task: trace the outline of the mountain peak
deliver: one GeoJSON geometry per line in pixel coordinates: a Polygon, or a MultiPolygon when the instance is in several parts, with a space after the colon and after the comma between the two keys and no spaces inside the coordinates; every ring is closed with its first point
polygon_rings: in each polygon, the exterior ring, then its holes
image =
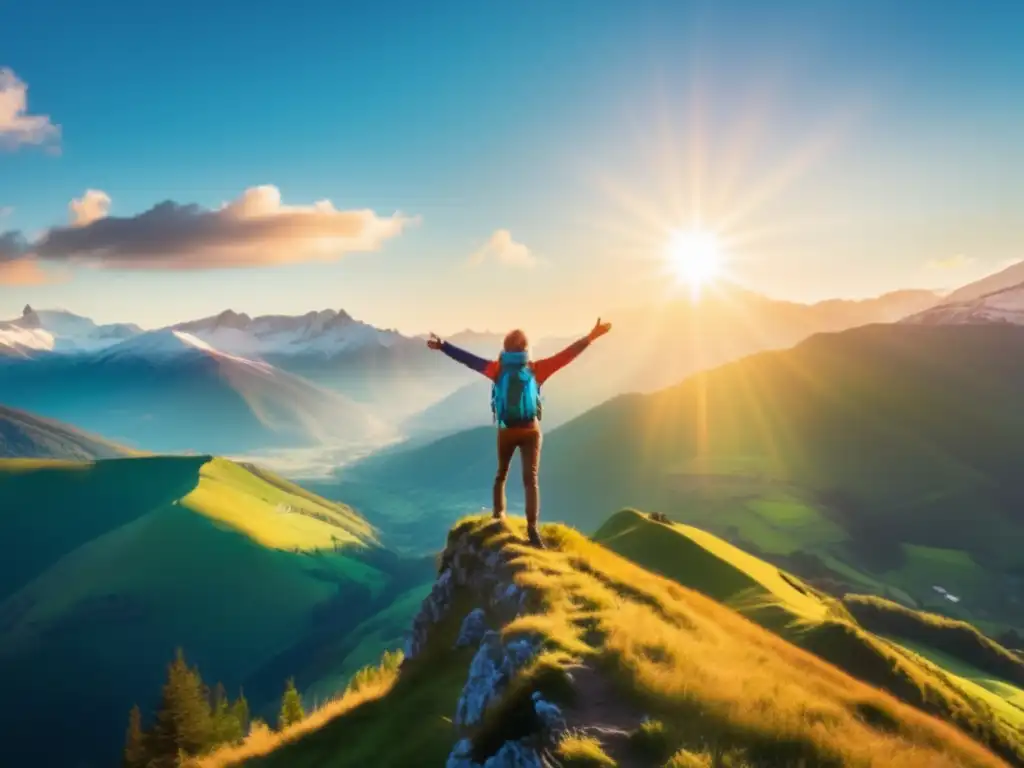
{"type": "Polygon", "coordinates": [[[905,318],[903,322],[908,324],[927,325],[1000,324],[1024,325],[1024,283],[1019,283],[986,293],[980,296],[957,301],[948,301],[905,318]]]}
{"type": "Polygon", "coordinates": [[[20,324],[24,327],[33,328],[39,328],[42,324],[40,318],[31,305],[26,304],[22,312],[20,324]]]}
{"type": "Polygon", "coordinates": [[[231,309],[226,309],[216,316],[213,323],[217,327],[223,327],[241,329],[246,328],[252,321],[251,317],[244,313],[238,313],[231,309]]]}
{"type": "Polygon", "coordinates": [[[103,358],[110,359],[134,356],[156,358],[164,358],[189,353],[217,354],[217,350],[193,334],[173,329],[162,329],[140,333],[103,351],[103,358]]]}

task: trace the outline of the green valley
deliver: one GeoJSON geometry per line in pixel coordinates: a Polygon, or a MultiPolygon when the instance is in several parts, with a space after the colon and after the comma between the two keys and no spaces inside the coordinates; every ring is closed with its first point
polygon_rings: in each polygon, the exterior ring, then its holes
{"type": "Polygon", "coordinates": [[[83,764],[108,765],[118,752],[128,710],[137,702],[145,712],[153,708],[166,665],[180,646],[211,681],[221,681],[233,695],[243,687],[255,714],[273,711],[285,678],[293,675],[303,690],[339,688],[372,655],[401,644],[401,636],[417,606],[413,597],[431,575],[431,560],[401,560],[380,546],[375,529],[345,505],[327,501],[258,468],[208,456],[127,458],[92,462],[14,460],[0,461],[0,677],[23,705],[9,714],[6,757],[31,754],[43,764],[66,764],[73,756],[83,764]],[[61,717],[43,727],[37,714],[60,701],[61,717]]]}

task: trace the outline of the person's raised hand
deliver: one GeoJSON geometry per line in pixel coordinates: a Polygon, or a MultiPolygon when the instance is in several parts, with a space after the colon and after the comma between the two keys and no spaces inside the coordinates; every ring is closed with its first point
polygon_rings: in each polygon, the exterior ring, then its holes
{"type": "Polygon", "coordinates": [[[427,346],[434,350],[440,350],[443,344],[443,340],[434,333],[432,331],[427,341],[427,346]]]}
{"type": "Polygon", "coordinates": [[[611,327],[611,323],[602,323],[599,317],[589,335],[592,341],[604,335],[610,331],[611,327]]]}

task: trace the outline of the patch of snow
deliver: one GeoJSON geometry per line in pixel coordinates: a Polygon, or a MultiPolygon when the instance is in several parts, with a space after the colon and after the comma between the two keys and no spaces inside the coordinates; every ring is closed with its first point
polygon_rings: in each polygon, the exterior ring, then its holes
{"type": "Polygon", "coordinates": [[[168,329],[144,332],[101,351],[97,359],[103,361],[123,360],[130,357],[143,358],[155,361],[164,361],[187,355],[204,355],[214,357],[255,369],[263,374],[274,374],[277,370],[265,363],[223,352],[193,334],[168,329]]]}
{"type": "Polygon", "coordinates": [[[1005,324],[1024,325],[1024,284],[1020,284],[967,301],[944,303],[906,318],[902,322],[910,324],[935,325],[976,324],[1005,324]]]}
{"type": "Polygon", "coordinates": [[[0,343],[15,350],[35,353],[44,352],[73,353],[97,351],[114,345],[142,332],[140,328],[133,324],[120,323],[99,325],[90,319],[62,310],[35,310],[30,306],[26,306],[21,317],[7,321],[0,321],[0,343]]]}
{"type": "Polygon", "coordinates": [[[390,347],[407,338],[393,330],[383,330],[354,319],[344,311],[324,310],[299,316],[262,316],[254,318],[228,310],[218,315],[173,326],[177,330],[185,331],[205,340],[218,349],[228,353],[248,356],[283,355],[314,353],[331,356],[375,345],[390,347]]]}

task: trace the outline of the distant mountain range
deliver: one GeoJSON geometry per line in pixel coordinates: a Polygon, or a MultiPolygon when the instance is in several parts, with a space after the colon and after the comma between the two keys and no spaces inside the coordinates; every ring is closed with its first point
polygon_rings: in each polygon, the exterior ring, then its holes
{"type": "Polygon", "coordinates": [[[974,300],[986,295],[995,293],[1024,283],[1024,261],[1019,261],[995,273],[961,287],[943,298],[941,304],[952,304],[974,300]]]}
{"type": "Polygon", "coordinates": [[[272,366],[221,352],[195,337],[177,330],[140,332],[120,342],[96,350],[66,354],[49,354],[9,360],[0,365],[0,400],[8,404],[63,421],[135,447],[153,451],[179,451],[240,453],[267,447],[300,447],[340,441],[373,442],[388,438],[390,427],[363,407],[342,396],[272,366]]]}
{"type": "MultiPolygon", "coordinates": [[[[149,332],[127,322],[104,325],[63,310],[38,310],[26,305],[20,318],[0,323],[0,402],[65,422],[143,450],[237,453],[273,448],[306,447],[330,443],[381,444],[402,434],[414,437],[437,436],[489,422],[487,381],[426,347],[423,339],[363,323],[341,310],[325,310],[297,316],[252,316],[231,311],[149,332]]],[[[902,291],[864,302],[833,301],[810,305],[778,301],[742,290],[725,288],[696,305],[686,301],[642,308],[613,318],[615,331],[546,386],[546,423],[552,428],[621,393],[656,390],[695,372],[759,350],[789,346],[814,333],[898,319],[936,303],[936,295],[922,291],[902,291]]],[[[451,337],[452,342],[488,357],[497,354],[503,334],[468,330],[451,337]]],[[[573,338],[540,338],[533,345],[535,356],[553,354],[573,338]]]]}
{"type": "Polygon", "coordinates": [[[949,301],[910,316],[902,321],[909,324],[937,325],[944,324],[975,324],[1006,323],[1024,326],[1024,281],[1022,283],[973,298],[956,301],[949,301]]]}
{"type": "Polygon", "coordinates": [[[89,319],[61,310],[37,311],[27,304],[21,317],[8,321],[0,321],[0,356],[21,357],[37,356],[42,353],[76,353],[94,351],[114,345],[142,332],[139,326],[127,323],[99,325],[89,319]]]}
{"type": "Polygon", "coordinates": [[[1001,271],[964,286],[945,297],[935,305],[915,313],[904,319],[904,323],[930,325],[1009,323],[1019,325],[1024,324],[1024,261],[1012,265],[1001,271]]]}
{"type": "MultiPolygon", "coordinates": [[[[813,334],[878,323],[891,323],[935,303],[939,297],[930,291],[900,291],[865,301],[833,300],[811,305],[776,300],[736,288],[723,288],[709,293],[698,303],[680,301],[638,309],[614,318],[613,331],[545,386],[545,423],[550,429],[566,422],[614,396],[629,392],[652,392],[675,383],[693,373],[763,350],[788,347],[813,334]]],[[[403,432],[416,436],[449,434],[490,422],[488,383],[479,378],[402,423],[403,432]]],[[[535,356],[549,355],[573,339],[540,344],[535,356]]],[[[499,349],[500,337],[491,349],[499,349]]]]}

